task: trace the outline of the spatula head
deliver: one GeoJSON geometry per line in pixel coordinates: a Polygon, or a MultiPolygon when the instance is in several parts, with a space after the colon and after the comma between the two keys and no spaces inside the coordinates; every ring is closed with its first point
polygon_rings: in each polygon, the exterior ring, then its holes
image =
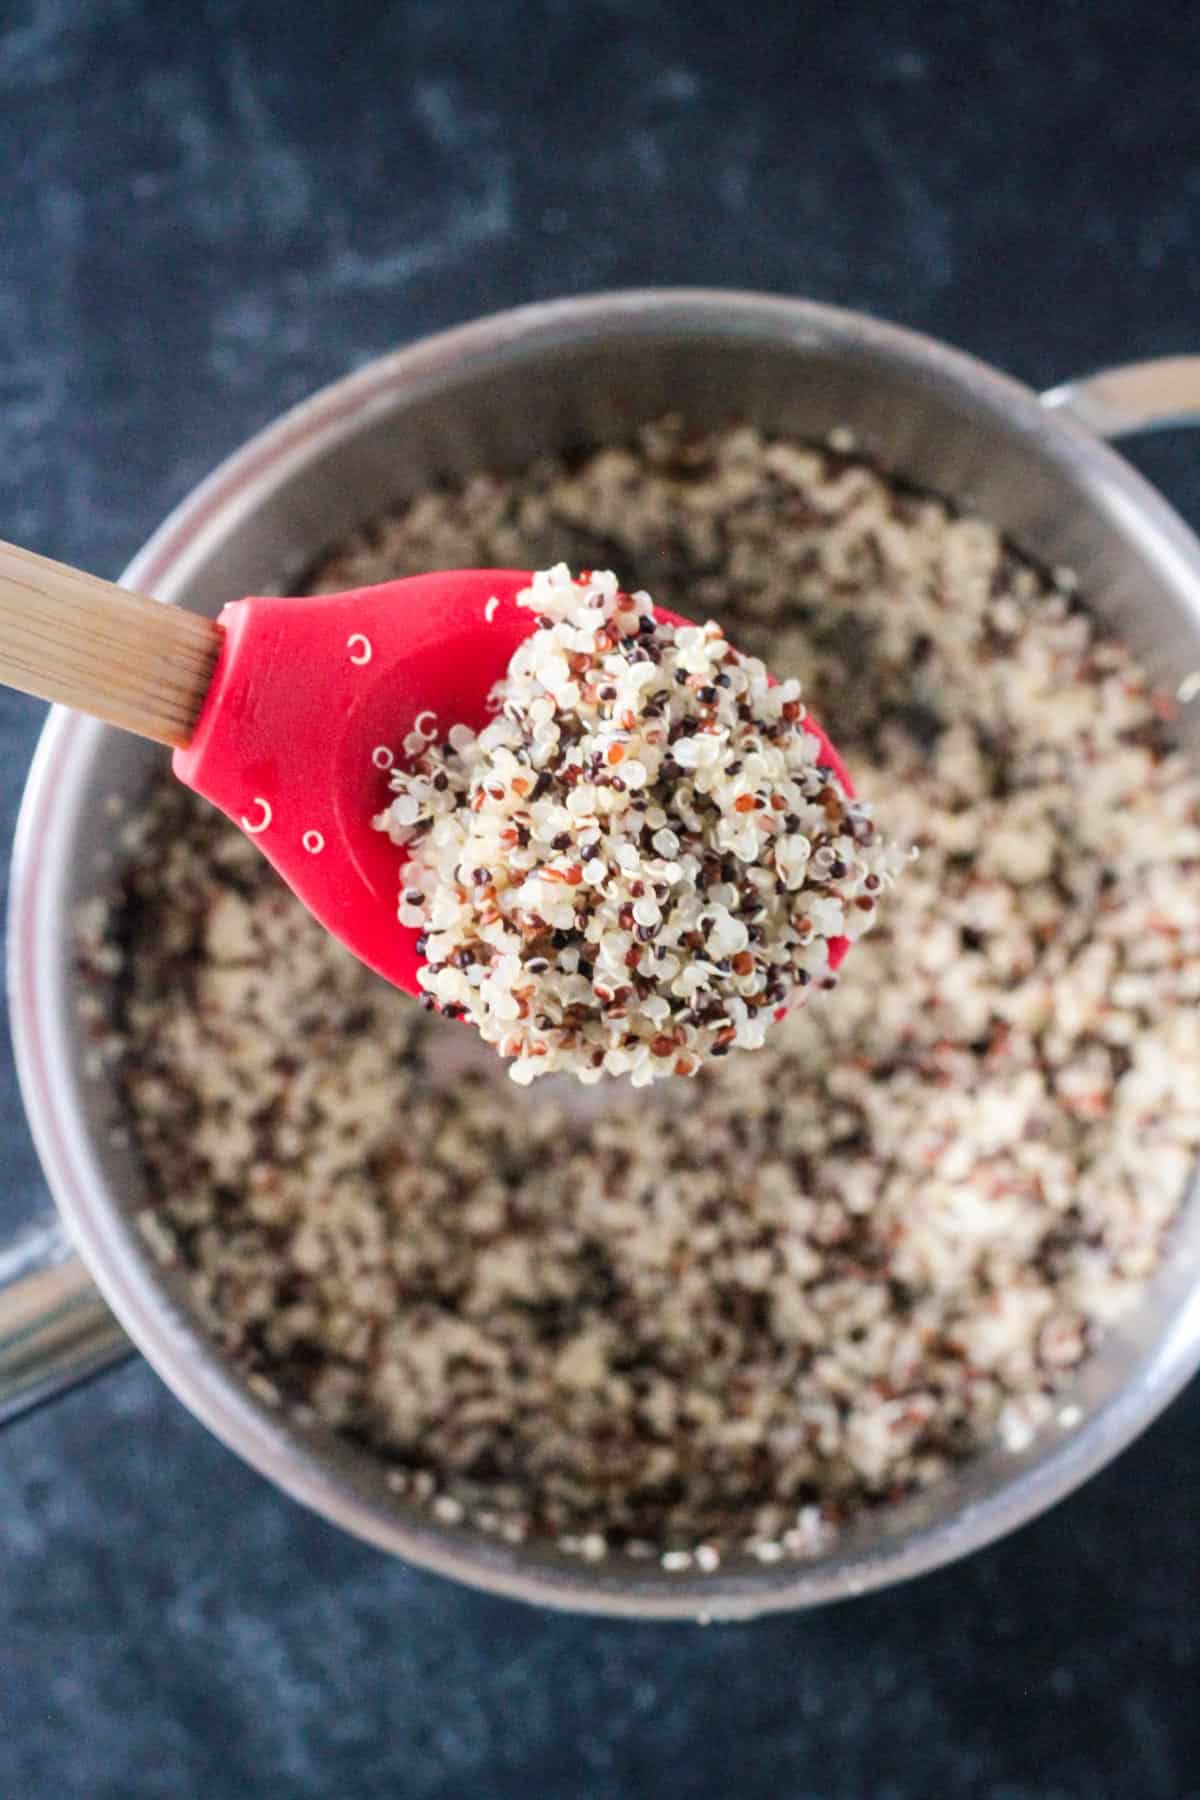
{"type": "MultiPolygon", "coordinates": [[[[456,722],[480,731],[488,721],[488,697],[519,643],[534,629],[534,614],[515,600],[532,579],[526,571],[486,570],[428,574],[337,594],[300,598],[260,597],[231,602],[220,615],[225,642],[194,738],[173,757],[177,776],[221,809],[246,832],[315,916],[366,964],[403,989],[419,993],[417,932],[397,918],[401,851],[370,823],[389,800],[389,769],[404,758],[406,736],[443,740],[456,722]]],[[[854,792],[841,760],[819,727],[809,720],[825,761],[849,794],[854,792]]],[[[847,946],[840,940],[831,945],[830,964],[836,968],[847,946]]],[[[689,623],[659,608],[660,621],[689,623]]]]}

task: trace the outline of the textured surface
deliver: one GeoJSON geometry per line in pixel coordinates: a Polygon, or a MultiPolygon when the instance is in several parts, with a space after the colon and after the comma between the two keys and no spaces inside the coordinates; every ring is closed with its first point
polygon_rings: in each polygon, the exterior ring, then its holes
{"type": "MultiPolygon", "coordinates": [[[[639,282],[693,281],[768,287],[858,305],[943,335],[1038,383],[1121,357],[1195,347],[1200,285],[1200,148],[1192,97],[1197,27],[1184,9],[1093,5],[883,8],[852,0],[808,26],[802,9],[640,4],[137,4],[130,0],[14,0],[0,19],[0,534],[114,575],[171,503],[245,434],[315,385],[402,339],[490,308],[552,293],[639,282]]],[[[540,1615],[413,1573],[338,1535],[271,1491],[194,1425],[143,1366],[131,1365],[8,1432],[0,1455],[0,1796],[23,1800],[157,1796],[628,1796],[1049,1800],[1200,1795],[1196,1707],[1200,1398],[1194,1389],[1114,1468],[1047,1518],[964,1566],[839,1610],[734,1629],[641,1628],[540,1615]]],[[[5,1172],[0,1228],[34,1217],[44,1202],[7,1058],[0,1076],[5,1172]]],[[[0,696],[0,822],[7,834],[40,715],[35,704],[0,696]]],[[[1187,453],[1163,446],[1142,459],[1196,519],[1200,488],[1187,453]]]]}

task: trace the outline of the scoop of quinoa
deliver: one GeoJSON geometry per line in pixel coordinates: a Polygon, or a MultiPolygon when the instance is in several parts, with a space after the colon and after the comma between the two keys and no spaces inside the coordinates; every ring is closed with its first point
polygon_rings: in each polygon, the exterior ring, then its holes
{"type": "Polygon", "coordinates": [[[814,985],[832,986],[831,946],[862,936],[905,857],[881,839],[867,807],[849,797],[808,725],[798,680],[773,684],[762,661],[735,650],[717,624],[679,626],[657,619],[648,593],[624,593],[610,571],[573,575],[563,563],[536,574],[517,600],[536,614],[537,629],[519,646],[490,699],[496,715],[478,736],[462,725],[421,749],[392,777],[393,800],[374,822],[406,850],[398,920],[418,930],[427,962],[419,976],[428,1004],[473,1023],[521,1083],[563,1069],[587,1083],[626,1074],[637,1087],[669,1075],[692,1076],[708,1058],[762,1046],[771,1019],[814,985]]]}

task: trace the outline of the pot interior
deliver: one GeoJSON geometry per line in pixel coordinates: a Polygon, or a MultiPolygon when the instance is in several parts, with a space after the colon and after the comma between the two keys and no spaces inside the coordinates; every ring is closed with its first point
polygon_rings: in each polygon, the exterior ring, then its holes
{"type": "MultiPolygon", "coordinates": [[[[526,329],[475,329],[380,365],[343,386],[337,406],[318,399],[214,479],[203,508],[185,507],[132,572],[166,597],[211,614],[242,593],[289,591],[318,554],[389,506],[440,478],[521,467],[537,453],[580,450],[626,439],[638,425],[673,411],[700,428],[747,420],[766,430],[816,440],[843,426],[883,470],[989,517],[1041,565],[1073,567],[1090,605],[1131,641],[1156,674],[1175,678],[1200,663],[1195,553],[1189,536],[1132,472],[1069,425],[1045,418],[1024,390],[907,335],[788,304],[740,305],[734,301],[538,313],[526,329]]],[[[69,949],[71,909],[112,877],[112,829],[105,802],[115,792],[134,797],[162,772],[162,753],[107,729],[75,723],[58,750],[57,778],[39,791],[50,848],[30,879],[42,957],[35,1011],[55,1073],[55,1117],[85,1123],[74,1135],[81,1175],[62,1202],[95,1259],[123,1266],[102,1283],[124,1316],[134,1286],[143,1291],[135,1334],[174,1384],[181,1359],[205,1368],[207,1421],[287,1486],[369,1537],[461,1577],[560,1604],[625,1611],[733,1616],[853,1592],[942,1561],[1012,1525],[1065,1491],[1145,1422],[1195,1360],[1200,1213],[1193,1200],[1179,1221],[1172,1255],[1140,1305],[1117,1326],[1065,1396],[1083,1410],[1077,1429],[1045,1433],[1019,1456],[996,1448],[918,1498],[855,1523],[824,1560],[803,1565],[728,1564],[708,1579],[621,1561],[586,1568],[548,1546],[514,1550],[415,1512],[386,1488],[376,1461],[318,1428],[297,1428],[257,1402],[191,1323],[181,1291],[155,1267],[131,1222],[141,1202],[141,1177],[127,1149],[110,1140],[115,1098],[90,1069],[75,1015],[69,949]]],[[[19,1029],[30,1003],[17,994],[19,1029]]]]}

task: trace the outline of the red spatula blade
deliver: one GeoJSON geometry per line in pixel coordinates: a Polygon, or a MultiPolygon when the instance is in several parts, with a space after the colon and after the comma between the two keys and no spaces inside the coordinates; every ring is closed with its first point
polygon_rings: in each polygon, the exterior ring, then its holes
{"type": "MultiPolygon", "coordinates": [[[[531,580],[529,572],[484,570],[423,575],[333,595],[300,598],[254,597],[231,603],[222,612],[223,648],[194,738],[173,757],[177,777],[216,805],[247,833],[312,913],[365,963],[399,987],[419,993],[416,933],[397,918],[402,852],[370,823],[389,801],[389,771],[411,733],[442,741],[457,722],[480,731],[489,719],[487,700],[517,646],[534,628],[534,614],[515,599],[531,580]]],[[[815,722],[808,720],[827,764],[849,795],[853,788],[839,756],[815,722]]],[[[830,966],[836,969],[847,946],[841,939],[830,944],[830,966]]],[[[664,623],[691,623],[660,609],[664,623]]]]}

